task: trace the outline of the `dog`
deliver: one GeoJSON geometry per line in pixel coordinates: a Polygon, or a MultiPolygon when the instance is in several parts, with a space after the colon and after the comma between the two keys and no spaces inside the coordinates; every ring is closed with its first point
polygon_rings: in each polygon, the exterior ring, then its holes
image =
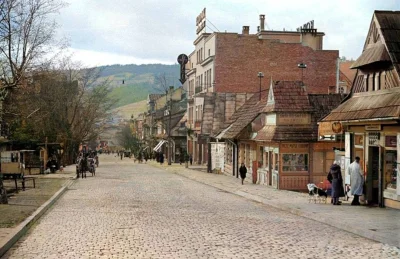
{"type": "Polygon", "coordinates": [[[307,188],[309,191],[309,202],[314,201],[316,204],[317,200],[319,202],[326,202],[328,196],[326,192],[322,189],[316,186],[315,184],[309,183],[308,185],[307,183],[307,188]]]}

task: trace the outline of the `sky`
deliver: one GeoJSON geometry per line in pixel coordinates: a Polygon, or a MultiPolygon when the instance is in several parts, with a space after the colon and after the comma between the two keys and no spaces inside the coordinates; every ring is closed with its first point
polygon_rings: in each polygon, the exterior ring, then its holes
{"type": "Polygon", "coordinates": [[[250,25],[250,33],[256,33],[260,14],[266,14],[266,29],[279,30],[293,30],[305,23],[314,20],[314,27],[325,33],[324,42],[324,50],[339,50],[339,55],[355,59],[361,54],[363,46],[370,24],[374,10],[400,10],[400,0],[278,0],[220,0],[210,1],[166,0],[65,0],[69,4],[59,12],[56,19],[59,25],[58,36],[66,38],[69,42],[69,52],[73,54],[73,58],[80,61],[87,66],[95,66],[117,64],[147,64],[151,63],[174,64],[179,54],[190,54],[194,48],[193,42],[196,38],[196,18],[204,8],[206,8],[207,26],[206,31],[234,32],[241,33],[243,25],[250,25]]]}

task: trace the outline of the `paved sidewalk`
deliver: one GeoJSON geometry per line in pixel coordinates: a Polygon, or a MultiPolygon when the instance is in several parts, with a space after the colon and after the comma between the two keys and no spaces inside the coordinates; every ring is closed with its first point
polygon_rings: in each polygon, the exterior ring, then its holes
{"type": "MultiPolygon", "coordinates": [[[[50,174],[42,175],[44,174],[36,175],[31,175],[36,178],[47,179],[65,179],[65,182],[61,188],[48,200],[22,222],[14,227],[6,228],[0,228],[0,257],[24,234],[37,219],[39,219],[42,214],[61,196],[68,186],[72,184],[72,180],[75,176],[75,165],[71,165],[66,167],[63,172],[58,171],[58,172],[54,174],[50,174]]],[[[27,197],[29,203],[29,197],[27,197]]]]}
{"type": "MultiPolygon", "coordinates": [[[[264,185],[257,185],[247,182],[243,185],[240,184],[240,180],[232,176],[212,174],[186,168],[182,165],[176,164],[169,166],[165,164],[161,166],[152,161],[148,163],[159,168],[164,168],[168,171],[214,187],[246,198],[267,205],[304,217],[315,220],[340,229],[380,242],[396,246],[400,248],[400,210],[393,209],[362,206],[350,206],[349,202],[345,202],[340,206],[335,206],[331,205],[329,200],[327,204],[316,204],[308,202],[308,194],[274,189],[264,185]]],[[[192,166],[197,170],[199,167],[192,166]]]]}

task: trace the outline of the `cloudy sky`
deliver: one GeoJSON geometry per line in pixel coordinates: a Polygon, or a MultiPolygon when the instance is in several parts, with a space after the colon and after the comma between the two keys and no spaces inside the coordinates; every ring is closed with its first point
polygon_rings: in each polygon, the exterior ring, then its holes
{"type": "Polygon", "coordinates": [[[320,31],[325,32],[324,49],[340,49],[340,55],[349,58],[357,58],[361,52],[374,10],[400,10],[400,0],[394,0],[297,0],[219,0],[211,1],[163,0],[66,0],[69,4],[66,8],[62,9],[57,19],[60,26],[59,31],[60,36],[68,38],[70,45],[70,49],[76,59],[89,66],[115,64],[176,63],[176,57],[181,53],[188,54],[194,50],[193,42],[196,37],[196,31],[195,18],[205,6],[207,8],[208,32],[216,31],[241,32],[242,25],[250,25],[250,33],[255,33],[259,22],[259,14],[265,14],[267,27],[274,30],[294,30],[301,25],[314,19],[314,26],[320,31]]]}

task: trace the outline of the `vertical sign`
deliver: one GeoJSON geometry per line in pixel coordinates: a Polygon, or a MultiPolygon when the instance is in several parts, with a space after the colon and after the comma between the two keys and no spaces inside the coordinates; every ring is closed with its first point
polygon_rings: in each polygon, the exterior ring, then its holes
{"type": "Polygon", "coordinates": [[[204,8],[201,13],[197,16],[196,21],[196,27],[197,25],[196,34],[199,35],[201,33],[205,32],[206,22],[206,8],[204,8]]]}
{"type": "Polygon", "coordinates": [[[351,158],[351,142],[350,140],[351,136],[349,132],[345,132],[345,162],[344,160],[345,166],[344,170],[345,172],[345,184],[350,184],[350,175],[348,174],[348,170],[347,170],[351,162],[350,160],[351,158]]]}

